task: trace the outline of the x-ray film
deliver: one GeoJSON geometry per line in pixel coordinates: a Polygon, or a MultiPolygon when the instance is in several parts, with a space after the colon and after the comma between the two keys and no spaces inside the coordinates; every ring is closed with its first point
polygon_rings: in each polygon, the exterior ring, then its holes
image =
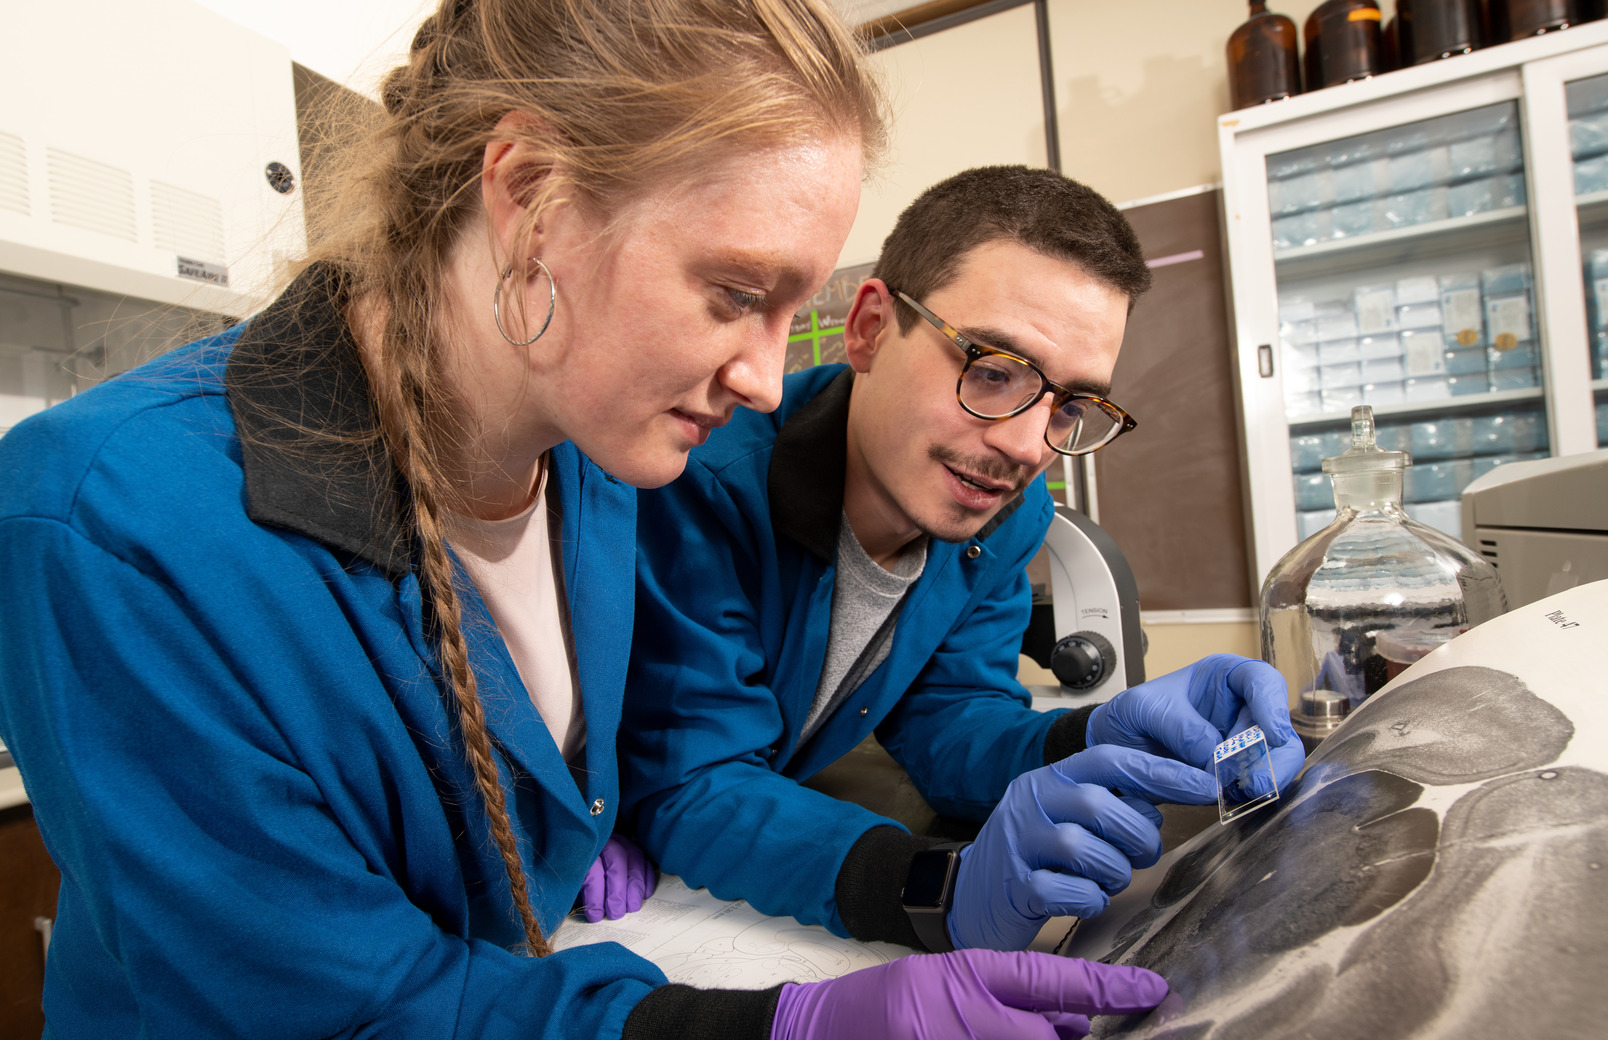
{"type": "Polygon", "coordinates": [[[1226,824],[1238,817],[1277,800],[1279,796],[1277,781],[1272,771],[1265,734],[1258,725],[1254,725],[1215,746],[1213,755],[1221,824],[1226,824]]]}
{"type": "Polygon", "coordinates": [[[1313,753],[1300,775],[1279,776],[1280,800],[1271,808],[1201,832],[1142,871],[1101,916],[1081,921],[1058,953],[1156,970],[1171,988],[1163,1007],[1141,1016],[1095,1016],[1090,1037],[1136,1040],[1463,1040],[1469,1037],[1596,1037],[1608,1017],[1608,705],[1602,694],[1603,637],[1608,631],[1608,581],[1577,587],[1495,618],[1426,655],[1361,704],[1313,753]]]}

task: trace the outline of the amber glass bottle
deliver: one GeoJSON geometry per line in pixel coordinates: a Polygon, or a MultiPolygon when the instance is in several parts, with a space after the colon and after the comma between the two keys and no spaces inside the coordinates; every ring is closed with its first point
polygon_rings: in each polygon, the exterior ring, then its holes
{"type": "Polygon", "coordinates": [[[1232,107],[1238,109],[1290,97],[1301,92],[1295,23],[1285,15],[1268,12],[1263,0],[1251,0],[1249,19],[1232,33],[1227,44],[1227,54],[1232,107]]]}
{"type": "Polygon", "coordinates": [[[1306,83],[1309,90],[1373,76],[1384,71],[1380,9],[1374,0],[1326,0],[1307,17],[1303,32],[1306,55],[1306,83]]]}
{"type": "Polygon", "coordinates": [[[1510,39],[1516,40],[1568,27],[1579,21],[1577,0],[1507,0],[1507,12],[1510,29],[1510,39]]]}
{"type": "Polygon", "coordinates": [[[1481,46],[1480,31],[1480,14],[1478,0],[1397,0],[1397,18],[1401,24],[1400,39],[1403,45],[1399,64],[1404,67],[1471,52],[1481,46]]]}
{"type": "Polygon", "coordinates": [[[1507,14],[1507,0],[1478,0],[1481,14],[1481,38],[1489,45],[1510,41],[1511,37],[1507,14]]]}

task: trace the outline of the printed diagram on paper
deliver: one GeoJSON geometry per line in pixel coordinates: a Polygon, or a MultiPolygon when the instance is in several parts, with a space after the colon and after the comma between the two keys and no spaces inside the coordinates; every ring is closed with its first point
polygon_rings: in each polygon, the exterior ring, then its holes
{"type": "Polygon", "coordinates": [[[822,927],[802,924],[790,918],[766,916],[742,901],[722,901],[703,889],[692,890],[677,876],[662,875],[654,894],[639,911],[616,921],[592,923],[571,918],[552,937],[555,950],[590,943],[615,941],[660,966],[671,982],[703,987],[764,989],[781,983],[822,981],[890,961],[911,951],[889,943],[867,943],[835,936],[822,927]]]}

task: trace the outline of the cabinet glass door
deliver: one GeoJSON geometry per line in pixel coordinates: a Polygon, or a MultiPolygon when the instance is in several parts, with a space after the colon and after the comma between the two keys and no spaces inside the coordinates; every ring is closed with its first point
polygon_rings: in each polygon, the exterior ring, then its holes
{"type": "Polygon", "coordinates": [[[1306,538],[1335,517],[1331,485],[1319,464],[1349,445],[1349,409],[1363,402],[1374,407],[1382,446],[1411,452],[1403,505],[1419,521],[1460,537],[1462,489],[1475,477],[1504,462],[1546,455],[1549,447],[1533,286],[1524,158],[1517,101],[1508,101],[1266,156],[1286,412],[1295,482],[1298,537],[1306,538]]]}
{"type": "Polygon", "coordinates": [[[1608,74],[1566,83],[1565,89],[1570,143],[1580,232],[1597,441],[1599,447],[1608,447],[1608,74]]]}

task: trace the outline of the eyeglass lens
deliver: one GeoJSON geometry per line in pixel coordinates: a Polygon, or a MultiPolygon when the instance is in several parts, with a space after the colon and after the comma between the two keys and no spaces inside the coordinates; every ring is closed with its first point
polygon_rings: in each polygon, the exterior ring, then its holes
{"type": "MultiPolygon", "coordinates": [[[[1017,413],[1033,404],[1046,391],[1043,379],[1030,367],[1007,356],[990,354],[975,358],[963,373],[959,392],[961,404],[981,418],[1003,418],[1017,413]]],[[[1054,411],[1048,425],[1046,440],[1058,450],[1075,453],[1090,450],[1106,442],[1120,424],[1121,418],[1094,401],[1073,398],[1054,411]]]]}

